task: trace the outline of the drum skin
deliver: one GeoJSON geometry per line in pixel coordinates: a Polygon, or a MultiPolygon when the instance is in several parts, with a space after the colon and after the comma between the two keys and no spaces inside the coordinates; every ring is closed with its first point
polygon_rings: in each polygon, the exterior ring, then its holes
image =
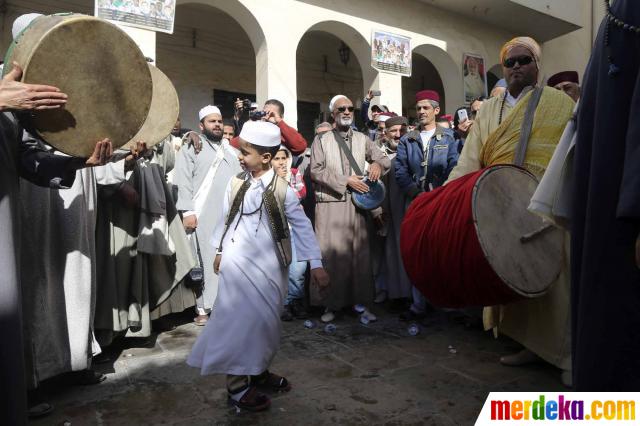
{"type": "Polygon", "coordinates": [[[403,261],[411,282],[436,306],[455,308],[475,306],[489,306],[507,303],[515,300],[543,296],[558,276],[562,263],[562,231],[552,228],[524,242],[520,238],[544,227],[542,219],[526,209],[537,185],[536,178],[524,169],[508,165],[497,165],[466,175],[430,192],[420,195],[410,206],[402,223],[400,242],[403,261]]]}
{"type": "MultiPolygon", "coordinates": [[[[39,16],[12,43],[5,58],[5,63],[10,64],[15,60],[23,69],[22,82],[55,86],[68,95],[68,101],[64,108],[38,111],[22,116],[23,124],[50,145],[66,154],[79,157],[89,157],[93,151],[96,142],[109,137],[115,150],[130,141],[143,125],[150,107],[152,96],[152,79],[145,57],[132,39],[115,25],[99,18],[78,14],[39,16]]],[[[12,67],[6,65],[5,74],[12,67]]]]}
{"type": "Polygon", "coordinates": [[[166,138],[171,132],[179,116],[179,100],[177,92],[171,81],[163,72],[153,65],[149,64],[149,69],[151,73],[153,84],[153,92],[151,104],[147,118],[142,127],[134,137],[126,144],[121,148],[128,149],[134,145],[136,141],[141,141],[146,143],[149,148],[157,144],[166,138]]]}

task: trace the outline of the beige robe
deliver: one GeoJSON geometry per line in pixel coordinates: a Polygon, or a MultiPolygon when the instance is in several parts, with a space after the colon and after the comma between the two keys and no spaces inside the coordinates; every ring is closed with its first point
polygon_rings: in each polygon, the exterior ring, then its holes
{"type": "MultiPolygon", "coordinates": [[[[523,300],[499,307],[485,307],[484,316],[485,329],[496,328],[548,362],[562,369],[567,370],[571,369],[570,306],[569,247],[568,233],[565,237],[564,265],[560,275],[547,294],[539,298],[523,300]]],[[[451,173],[447,183],[459,177],[478,170],[483,167],[480,158],[483,145],[490,135],[499,125],[499,118],[503,97],[499,96],[485,101],[479,112],[467,138],[457,165],[451,173]]],[[[505,102],[503,110],[503,120],[514,108],[505,102]]]]}
{"type": "MultiPolygon", "coordinates": [[[[354,174],[348,160],[342,153],[331,132],[327,132],[321,137],[316,138],[312,146],[310,172],[316,191],[315,230],[322,253],[324,265],[331,279],[331,285],[324,298],[311,291],[311,304],[325,306],[332,311],[354,304],[371,304],[374,297],[374,285],[371,266],[370,237],[374,231],[367,212],[357,209],[351,201],[351,195],[347,190],[347,179],[354,174]]],[[[390,166],[390,161],[378,147],[367,137],[361,133],[353,131],[352,152],[361,169],[365,170],[365,163],[377,162],[387,171],[390,166]]]]}

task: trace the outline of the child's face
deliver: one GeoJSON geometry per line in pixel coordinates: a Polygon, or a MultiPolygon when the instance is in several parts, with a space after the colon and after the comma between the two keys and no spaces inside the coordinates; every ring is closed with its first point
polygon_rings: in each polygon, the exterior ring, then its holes
{"type": "Polygon", "coordinates": [[[271,162],[272,167],[277,171],[281,171],[285,173],[286,175],[287,169],[287,158],[286,154],[284,150],[280,150],[276,155],[271,162]]]}
{"type": "Polygon", "coordinates": [[[238,158],[241,165],[244,169],[251,172],[256,171],[264,170],[264,165],[268,166],[271,160],[271,154],[260,154],[256,149],[243,139],[240,139],[240,151],[238,158]]]}

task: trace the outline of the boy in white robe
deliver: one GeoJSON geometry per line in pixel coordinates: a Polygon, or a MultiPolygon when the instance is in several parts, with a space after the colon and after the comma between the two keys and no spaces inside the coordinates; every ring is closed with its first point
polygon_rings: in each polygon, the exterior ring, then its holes
{"type": "Polygon", "coordinates": [[[295,244],[298,260],[309,260],[311,265],[311,284],[322,290],[328,286],[329,278],[322,266],[321,253],[310,222],[299,204],[298,198],[286,181],[275,174],[270,164],[280,146],[280,129],[269,122],[246,122],[241,132],[239,160],[245,171],[232,179],[227,186],[221,221],[216,229],[212,242],[217,249],[213,270],[220,276],[218,294],[211,319],[197,340],[187,361],[190,366],[200,368],[202,374],[227,374],[227,389],[229,393],[229,402],[237,407],[255,411],[267,410],[271,400],[257,390],[288,391],[291,387],[287,379],[269,372],[268,368],[279,347],[281,328],[280,315],[288,288],[287,268],[291,260],[291,237],[287,222],[291,225],[291,231],[295,244]]]}

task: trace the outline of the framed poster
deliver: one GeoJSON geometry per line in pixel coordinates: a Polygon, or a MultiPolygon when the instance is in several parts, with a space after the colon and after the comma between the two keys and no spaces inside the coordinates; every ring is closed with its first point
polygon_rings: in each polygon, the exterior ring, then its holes
{"type": "Polygon", "coordinates": [[[373,68],[382,71],[397,74],[404,76],[411,76],[412,66],[411,56],[412,52],[411,45],[411,38],[386,32],[374,30],[372,31],[371,50],[371,63],[373,68]]]}
{"type": "Polygon", "coordinates": [[[95,16],[104,19],[125,25],[156,31],[169,33],[173,33],[174,22],[175,18],[176,0],[95,0],[95,16]]]}
{"type": "Polygon", "coordinates": [[[486,68],[484,59],[481,55],[469,53],[463,53],[463,79],[465,103],[468,105],[474,100],[481,96],[487,97],[487,87],[486,68]]]}

